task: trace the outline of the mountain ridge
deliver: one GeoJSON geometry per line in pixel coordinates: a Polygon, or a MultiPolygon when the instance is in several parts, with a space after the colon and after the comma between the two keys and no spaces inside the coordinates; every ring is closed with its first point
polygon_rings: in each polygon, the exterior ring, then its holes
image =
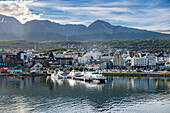
{"type": "Polygon", "coordinates": [[[39,41],[43,41],[64,40],[84,41],[89,40],[103,40],[124,39],[138,39],[157,38],[170,37],[170,34],[165,34],[152,31],[143,30],[121,26],[116,26],[102,20],[97,20],[92,23],[88,26],[87,26],[80,24],[67,24],[63,25],[58,23],[52,22],[48,20],[35,20],[29,21],[24,24],[21,24],[16,18],[2,15],[0,15],[0,40],[22,40],[39,41]]]}

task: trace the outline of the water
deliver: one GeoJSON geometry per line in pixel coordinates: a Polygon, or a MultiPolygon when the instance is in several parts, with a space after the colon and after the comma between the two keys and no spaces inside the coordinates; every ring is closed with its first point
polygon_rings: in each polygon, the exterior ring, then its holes
{"type": "Polygon", "coordinates": [[[128,113],[132,112],[139,113],[149,112],[150,113],[170,113],[170,78],[140,78],[118,77],[108,78],[108,83],[104,84],[98,84],[87,83],[80,81],[70,80],[60,81],[44,77],[26,77],[23,79],[11,77],[0,77],[0,112],[14,113],[17,112],[23,113],[32,112],[46,112],[50,113],[57,112],[63,112],[70,113],[75,112],[79,113],[104,112],[118,112],[122,113],[123,112],[128,113]]]}

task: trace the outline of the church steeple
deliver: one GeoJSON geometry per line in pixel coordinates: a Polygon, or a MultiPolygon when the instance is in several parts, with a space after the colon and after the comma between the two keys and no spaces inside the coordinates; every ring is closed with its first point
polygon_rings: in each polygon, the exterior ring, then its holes
{"type": "Polygon", "coordinates": [[[52,51],[51,51],[48,59],[51,61],[55,61],[56,60],[52,51]]]}

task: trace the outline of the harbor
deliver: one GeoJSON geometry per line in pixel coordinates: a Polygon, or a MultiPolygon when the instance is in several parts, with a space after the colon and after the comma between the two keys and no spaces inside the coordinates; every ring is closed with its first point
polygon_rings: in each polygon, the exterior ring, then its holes
{"type": "Polygon", "coordinates": [[[68,79],[63,80],[61,79],[54,79],[50,77],[45,77],[41,76],[31,77],[28,76],[23,79],[11,77],[4,76],[0,76],[0,111],[11,112],[67,112],[71,111],[74,112],[126,112],[127,110],[131,112],[152,112],[153,108],[157,112],[165,112],[163,113],[169,112],[170,99],[169,95],[170,91],[170,79],[161,77],[156,78],[149,77],[151,78],[125,77],[108,77],[107,80],[108,80],[106,84],[95,84],[91,82],[87,82],[78,80],[68,79]]]}

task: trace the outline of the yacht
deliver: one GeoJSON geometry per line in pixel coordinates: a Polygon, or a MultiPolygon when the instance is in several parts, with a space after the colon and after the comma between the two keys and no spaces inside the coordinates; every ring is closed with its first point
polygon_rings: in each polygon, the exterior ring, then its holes
{"type": "Polygon", "coordinates": [[[75,77],[82,77],[84,75],[82,73],[74,70],[72,70],[68,75],[68,77],[72,78],[75,77]]]}
{"type": "Polygon", "coordinates": [[[90,82],[90,80],[94,83],[106,83],[107,82],[106,77],[105,77],[101,74],[96,73],[92,72],[84,72],[84,78],[87,82],[89,80],[90,82]]]}
{"type": "Polygon", "coordinates": [[[52,75],[51,73],[51,77],[58,79],[66,79],[68,77],[64,75],[64,72],[59,70],[56,74],[56,70],[52,75]]]}

